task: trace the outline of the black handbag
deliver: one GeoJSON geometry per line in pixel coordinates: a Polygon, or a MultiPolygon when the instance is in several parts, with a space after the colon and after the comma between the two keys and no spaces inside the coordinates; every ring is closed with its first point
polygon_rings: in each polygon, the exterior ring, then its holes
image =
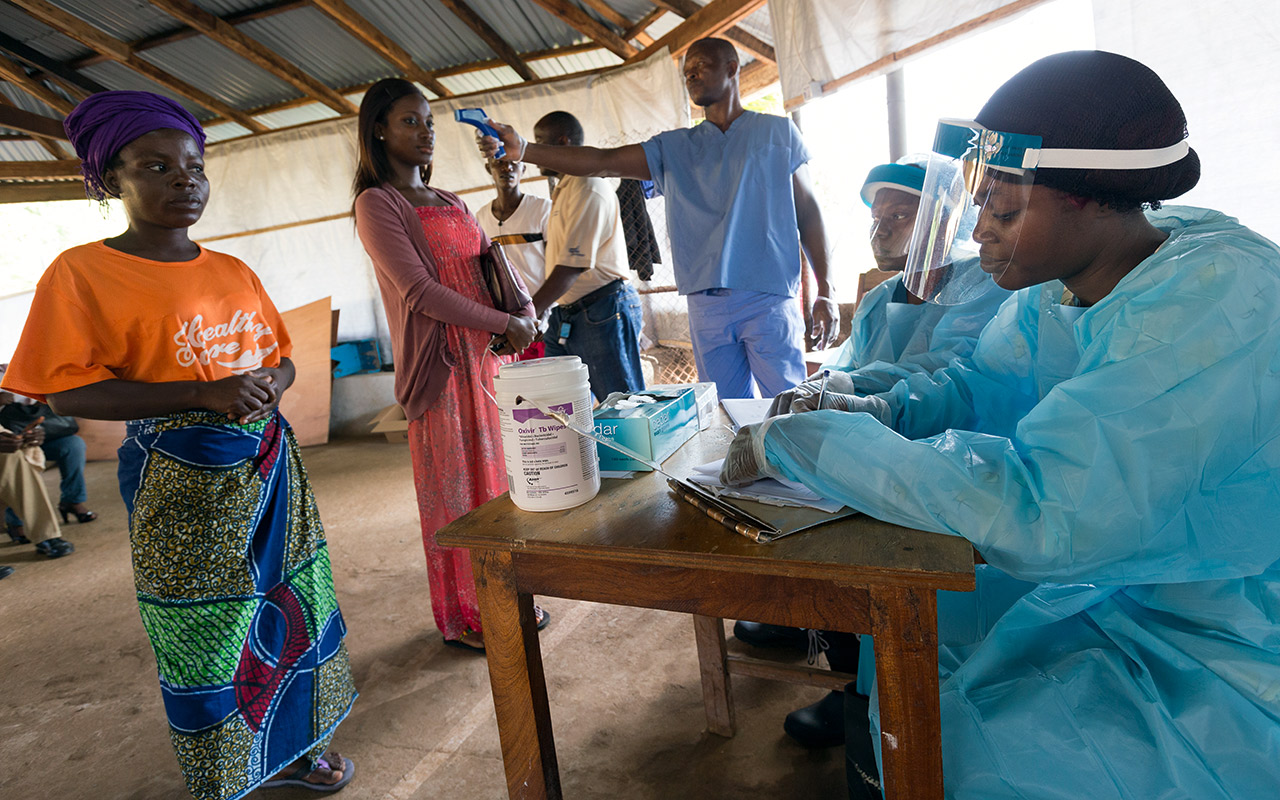
{"type": "Polygon", "coordinates": [[[494,308],[509,314],[519,314],[531,301],[530,296],[516,277],[512,266],[500,244],[491,241],[489,250],[480,257],[481,268],[494,308]]]}

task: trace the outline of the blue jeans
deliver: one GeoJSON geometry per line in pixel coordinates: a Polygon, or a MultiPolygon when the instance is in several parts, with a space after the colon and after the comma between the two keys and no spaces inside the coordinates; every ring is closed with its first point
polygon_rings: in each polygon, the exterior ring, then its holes
{"type": "MultiPolygon", "coordinates": [[[[84,440],[76,434],[45,442],[41,447],[49,461],[57,464],[61,475],[60,490],[60,503],[65,504],[84,503],[87,498],[84,474],[86,446],[84,440]]],[[[5,523],[10,526],[19,526],[24,524],[11,509],[5,509],[5,523]]]]}
{"type": "Polygon", "coordinates": [[[719,398],[749,398],[754,396],[753,386],[758,386],[762,397],[773,397],[806,379],[803,344],[804,322],[799,302],[794,298],[740,289],[714,289],[687,295],[690,330],[696,364],[700,380],[716,382],[719,398]]]}
{"type": "Polygon", "coordinates": [[[551,309],[548,329],[544,339],[547,356],[577,355],[587,366],[590,388],[596,399],[602,401],[612,392],[629,392],[643,390],[644,384],[639,353],[639,338],[643,322],[638,292],[627,282],[620,282],[616,289],[609,290],[614,284],[607,285],[572,304],[551,309]],[[559,342],[563,323],[569,323],[570,329],[565,343],[559,342]]]}

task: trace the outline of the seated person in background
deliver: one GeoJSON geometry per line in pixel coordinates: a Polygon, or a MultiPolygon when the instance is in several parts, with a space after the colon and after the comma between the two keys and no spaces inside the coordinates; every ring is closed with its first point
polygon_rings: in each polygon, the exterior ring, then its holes
{"type": "MultiPolygon", "coordinates": [[[[85,441],[77,435],[78,426],[73,418],[56,415],[47,405],[6,392],[0,392],[0,426],[14,433],[21,433],[37,420],[43,418],[37,429],[43,432],[43,441],[39,444],[47,459],[57,464],[61,477],[58,510],[64,523],[73,515],[79,523],[87,523],[96,519],[98,515],[85,506],[87,497],[84,474],[85,462],[85,441]]],[[[24,528],[23,521],[10,509],[6,509],[5,516],[6,528],[12,538],[15,531],[24,528]]],[[[9,365],[0,363],[0,379],[9,365]]]]}
{"type": "MultiPolygon", "coordinates": [[[[486,159],[486,168],[493,180],[498,195],[494,200],[478,209],[475,216],[481,228],[492,242],[500,244],[511,263],[520,273],[530,293],[535,293],[546,280],[546,242],[552,205],[551,200],[522,192],[520,186],[525,167],[524,163],[486,159]]],[[[535,341],[519,355],[520,360],[542,357],[546,353],[543,342],[535,341]]]]}
{"type": "MultiPolygon", "coordinates": [[[[644,386],[638,347],[643,320],[638,294],[628,279],[629,265],[615,187],[602,178],[566,176],[543,167],[542,172],[554,181],[546,260],[552,267],[544,283],[532,296],[538,318],[555,302],[560,304],[551,309],[545,339],[547,356],[576,355],[588,366],[590,388],[598,401],[603,401],[610,393],[640,391],[644,386]]],[[[581,146],[585,135],[579,120],[565,111],[554,111],[539,120],[534,129],[536,143],[554,146],[581,146]]]]}
{"type": "MultiPolygon", "coordinates": [[[[896,163],[878,165],[870,170],[859,194],[871,210],[870,247],[879,270],[896,273],[870,290],[859,302],[852,321],[852,331],[834,359],[820,368],[832,370],[826,389],[831,392],[870,394],[885,390],[901,379],[915,372],[931,373],[948,365],[953,358],[972,355],[979,334],[1010,293],[994,284],[976,298],[953,306],[928,303],[906,289],[902,277],[925,176],[925,158],[909,157],[896,163]]],[[[808,649],[808,638],[818,633],[814,647],[823,650],[833,671],[855,673],[859,662],[858,636],[839,632],[811,632],[808,637],[802,629],[739,620],[733,628],[737,639],[756,646],[786,646],[808,649]]],[[[810,747],[828,747],[844,743],[844,692],[833,691],[815,704],[788,714],[783,729],[800,743],[810,747]]],[[[820,390],[820,378],[778,395],[768,415],[789,412],[792,401],[820,390]]]]}
{"type": "Polygon", "coordinates": [[[43,434],[37,428],[25,433],[13,433],[0,429],[0,503],[16,511],[28,524],[19,534],[10,529],[10,536],[17,543],[34,542],[37,552],[49,558],[59,558],[74,551],[73,544],[63,539],[41,475],[44,464],[44,456],[39,447],[43,434]]]}
{"type": "MultiPolygon", "coordinates": [[[[1217,210],[1157,206],[1197,185],[1201,163],[1187,142],[1187,120],[1177,100],[1156,74],[1131,58],[1099,51],[1075,51],[1039,59],[999,88],[971,123],[941,121],[926,185],[945,190],[922,200],[921,215],[970,217],[981,269],[1014,294],[982,332],[973,355],[930,375],[916,374],[873,396],[827,396],[823,411],[783,415],[744,429],[731,445],[721,479],[733,486],[765,475],[787,477],[876,518],[909,527],[964,537],[986,561],[975,568],[975,592],[938,592],[941,746],[947,798],[1255,798],[1275,795],[1280,749],[1280,540],[1276,533],[1280,464],[1280,247],[1217,210]]],[[[964,242],[944,240],[945,227],[921,225],[910,249],[944,255],[964,242]]],[[[881,745],[876,691],[859,735],[865,750],[881,745]]],[[[851,719],[846,750],[852,776],[876,768],[860,758],[851,719]]]]}

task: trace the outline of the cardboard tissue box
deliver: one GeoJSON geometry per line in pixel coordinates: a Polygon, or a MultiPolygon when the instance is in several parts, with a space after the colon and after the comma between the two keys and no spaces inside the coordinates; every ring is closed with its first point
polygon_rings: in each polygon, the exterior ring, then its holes
{"type": "MultiPolygon", "coordinates": [[[[699,431],[696,392],[691,388],[682,388],[673,393],[666,393],[649,390],[607,399],[605,404],[594,410],[594,430],[601,437],[612,440],[660,464],[699,431]],[[618,407],[629,405],[628,400],[638,396],[655,398],[653,402],[631,407],[618,407]]],[[[650,467],[601,444],[597,444],[601,471],[650,471],[650,467]]]]}
{"type": "Polygon", "coordinates": [[[705,431],[712,427],[715,421],[719,399],[715,382],[701,382],[696,383],[657,385],[648,387],[648,391],[669,394],[673,394],[691,387],[695,393],[699,425],[699,431],[705,431]]]}
{"type": "Polygon", "coordinates": [[[397,404],[392,404],[381,410],[373,419],[371,433],[384,433],[388,442],[397,443],[406,443],[408,439],[408,421],[402,408],[397,404]]]}

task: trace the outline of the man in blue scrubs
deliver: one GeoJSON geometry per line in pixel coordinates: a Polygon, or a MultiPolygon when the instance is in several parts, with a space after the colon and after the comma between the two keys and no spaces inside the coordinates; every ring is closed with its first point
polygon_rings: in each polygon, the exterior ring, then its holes
{"type": "MultiPolygon", "coordinates": [[[[804,381],[804,320],[796,297],[800,290],[802,246],[817,277],[818,289],[811,313],[813,346],[825,349],[838,333],[839,311],[831,296],[826,234],[806,165],[810,155],[793,123],[786,118],[746,111],[738,92],[738,57],[732,45],[718,38],[695,41],[685,56],[684,75],[691,100],[705,110],[706,122],[687,129],[664,132],[643,143],[616,148],[557,147],[527,143],[513,128],[495,123],[509,160],[521,160],[571,175],[630,177],[653,181],[664,195],[678,291],[687,297],[691,336],[700,379],[715,381],[720,397],[773,396],[804,381]]],[[[485,137],[480,148],[488,157],[496,151],[497,140],[485,137]]]]}

